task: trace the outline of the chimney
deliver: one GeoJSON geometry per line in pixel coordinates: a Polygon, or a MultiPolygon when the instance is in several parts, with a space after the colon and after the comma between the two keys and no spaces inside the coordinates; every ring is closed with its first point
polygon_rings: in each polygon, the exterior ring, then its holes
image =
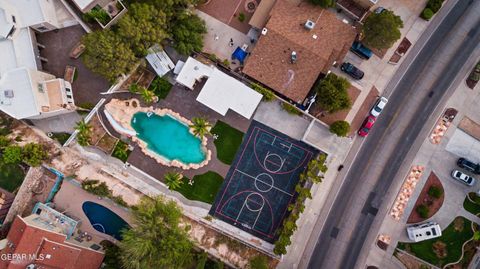
{"type": "Polygon", "coordinates": [[[297,55],[296,51],[292,51],[291,54],[291,62],[292,64],[296,63],[297,59],[297,55]]]}
{"type": "Polygon", "coordinates": [[[313,21],[309,20],[308,19],[304,25],[305,29],[310,30],[311,30],[315,27],[315,23],[313,21]]]}

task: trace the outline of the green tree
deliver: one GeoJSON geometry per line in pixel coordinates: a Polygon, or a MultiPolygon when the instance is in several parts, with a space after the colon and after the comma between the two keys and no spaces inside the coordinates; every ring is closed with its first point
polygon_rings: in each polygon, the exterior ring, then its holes
{"type": "Polygon", "coordinates": [[[81,185],[84,190],[95,195],[103,197],[110,197],[112,194],[111,190],[108,187],[105,182],[93,179],[87,180],[89,179],[82,181],[81,185]]]}
{"type": "Polygon", "coordinates": [[[172,30],[171,34],[173,39],[175,42],[174,46],[177,51],[182,54],[188,55],[195,51],[201,51],[203,47],[203,36],[207,31],[204,21],[196,15],[185,12],[179,14],[175,21],[172,24],[172,30]]]}
{"type": "Polygon", "coordinates": [[[181,173],[175,172],[167,172],[164,176],[165,183],[170,190],[174,190],[179,189],[183,182],[182,181],[183,176],[181,173]]]}
{"type": "Polygon", "coordinates": [[[11,142],[11,141],[8,137],[4,135],[0,135],[0,148],[4,148],[8,146],[11,142]]]}
{"type": "Polygon", "coordinates": [[[364,35],[362,42],[367,46],[372,48],[381,49],[385,49],[389,48],[401,37],[401,33],[399,29],[403,27],[403,22],[400,17],[394,14],[393,11],[386,10],[380,13],[372,13],[366,20],[362,30],[364,35]]]}
{"type": "Polygon", "coordinates": [[[119,247],[111,242],[106,240],[103,241],[99,243],[104,247],[105,251],[105,257],[103,261],[104,265],[103,269],[117,269],[121,268],[118,258],[119,251],[119,247]]]}
{"type": "Polygon", "coordinates": [[[476,241],[480,241],[480,231],[475,231],[473,237],[474,240],[476,241]]]}
{"type": "Polygon", "coordinates": [[[167,30],[166,32],[167,22],[166,14],[161,9],[157,9],[152,5],[144,3],[132,3],[130,6],[127,14],[119,20],[116,31],[121,39],[128,43],[136,56],[141,57],[145,56],[147,53],[147,49],[156,44],[161,44],[164,39],[168,37],[167,30]]]}
{"type": "Polygon", "coordinates": [[[22,155],[23,161],[29,165],[34,167],[39,166],[42,162],[44,160],[47,158],[47,152],[44,148],[43,145],[35,143],[28,143],[23,147],[22,151],[22,155]]]}
{"type": "Polygon", "coordinates": [[[87,67],[94,72],[101,75],[113,83],[117,80],[120,75],[128,73],[132,65],[133,66],[136,59],[131,49],[120,37],[110,30],[104,30],[100,31],[95,31],[86,35],[81,39],[86,48],[82,56],[82,60],[87,67]]]}
{"type": "Polygon", "coordinates": [[[92,131],[92,126],[87,123],[86,123],[84,119],[80,120],[82,121],[77,122],[75,128],[78,132],[77,137],[77,142],[82,146],[88,146],[90,142],[92,131]]]}
{"type": "Polygon", "coordinates": [[[432,18],[434,14],[432,10],[428,8],[426,8],[422,11],[421,15],[421,19],[422,18],[428,21],[432,18]]]}
{"type": "Polygon", "coordinates": [[[16,164],[20,163],[22,160],[22,149],[20,146],[16,145],[10,145],[5,148],[3,152],[3,160],[5,163],[16,164]]]}
{"type": "Polygon", "coordinates": [[[124,269],[159,268],[185,268],[192,262],[193,258],[192,250],[193,244],[189,240],[185,230],[179,227],[180,220],[182,216],[181,210],[174,201],[166,201],[161,195],[154,198],[143,197],[138,205],[132,211],[133,218],[135,225],[131,228],[123,232],[123,240],[119,243],[120,251],[119,258],[124,269]]]}
{"type": "Polygon", "coordinates": [[[336,121],[330,125],[330,132],[340,137],[344,137],[347,136],[350,130],[350,125],[348,122],[341,120],[340,121],[336,121]]]}
{"type": "Polygon", "coordinates": [[[193,134],[201,138],[202,138],[210,132],[211,124],[204,118],[199,117],[196,117],[192,118],[192,125],[188,126],[192,129],[193,134]]]}
{"type": "Polygon", "coordinates": [[[145,88],[141,88],[140,91],[141,96],[144,102],[148,105],[152,103],[153,103],[154,100],[156,96],[155,96],[154,92],[149,90],[145,88]]]}
{"type": "Polygon", "coordinates": [[[268,269],[268,259],[266,256],[262,255],[255,255],[249,262],[249,269],[268,269]]]}
{"type": "Polygon", "coordinates": [[[333,0],[310,0],[311,3],[317,5],[322,6],[320,7],[326,8],[335,7],[335,1],[333,0]]]}
{"type": "Polygon", "coordinates": [[[443,189],[438,186],[432,185],[428,190],[428,195],[432,197],[437,199],[441,197],[443,193],[443,189]]]}
{"type": "Polygon", "coordinates": [[[347,91],[351,84],[344,78],[336,75],[332,73],[330,73],[314,87],[317,92],[317,103],[321,108],[330,113],[332,113],[344,109],[350,108],[351,104],[351,101],[347,91]]]}
{"type": "Polygon", "coordinates": [[[422,204],[418,206],[417,206],[415,210],[416,210],[416,211],[419,215],[420,217],[425,219],[428,218],[429,214],[429,209],[426,205],[422,204]]]}

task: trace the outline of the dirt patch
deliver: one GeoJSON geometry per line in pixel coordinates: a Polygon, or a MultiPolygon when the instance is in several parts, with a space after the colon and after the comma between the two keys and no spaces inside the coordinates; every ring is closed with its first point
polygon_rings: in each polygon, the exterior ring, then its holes
{"type": "Polygon", "coordinates": [[[411,47],[412,43],[405,37],[402,41],[397,48],[397,49],[390,59],[389,62],[392,63],[398,63],[403,55],[407,52],[410,47],[411,47]]]}
{"type": "MultiPolygon", "coordinates": [[[[350,110],[351,109],[347,109],[343,110],[333,113],[327,113],[322,110],[317,104],[314,104],[311,108],[311,114],[323,122],[329,125],[330,125],[336,121],[343,120],[345,120],[350,110]]],[[[353,86],[351,86],[348,90],[348,94],[351,100],[352,105],[353,105],[360,94],[361,92],[360,90],[353,86]]]]}
{"type": "Polygon", "coordinates": [[[111,136],[107,133],[105,133],[103,137],[100,139],[96,145],[96,146],[104,152],[109,155],[111,154],[118,140],[118,139],[111,136]]]}
{"type": "Polygon", "coordinates": [[[124,82],[120,88],[121,91],[128,91],[130,86],[131,85],[135,83],[139,86],[142,87],[149,89],[148,88],[155,77],[156,75],[148,70],[142,67],[138,67],[134,73],[124,82]]]}
{"type": "Polygon", "coordinates": [[[417,223],[429,218],[433,216],[441,207],[443,203],[444,199],[444,190],[442,185],[440,181],[436,175],[432,172],[431,172],[419,196],[407,221],[407,223],[417,223]],[[416,212],[415,208],[416,208],[422,204],[426,204],[429,210],[428,218],[423,218],[416,212]],[[428,192],[431,186],[436,186],[442,190],[442,195],[437,199],[433,199],[435,198],[429,196],[428,192]]]}
{"type": "Polygon", "coordinates": [[[480,140],[480,125],[469,118],[465,116],[466,117],[463,117],[458,126],[458,128],[459,128],[471,136],[477,139],[478,140],[480,140]]]}
{"type": "Polygon", "coordinates": [[[435,254],[439,259],[443,259],[443,258],[447,257],[447,252],[446,245],[447,247],[446,243],[445,243],[441,241],[437,241],[432,245],[433,251],[435,254]]]}
{"type": "Polygon", "coordinates": [[[370,110],[377,99],[379,95],[379,91],[373,86],[361,106],[351,123],[350,134],[351,135],[353,135],[360,127],[363,123],[370,110]]]}
{"type": "Polygon", "coordinates": [[[418,260],[407,254],[397,251],[394,255],[406,268],[411,269],[426,269],[431,268],[431,267],[424,264],[418,261],[418,260]]]}

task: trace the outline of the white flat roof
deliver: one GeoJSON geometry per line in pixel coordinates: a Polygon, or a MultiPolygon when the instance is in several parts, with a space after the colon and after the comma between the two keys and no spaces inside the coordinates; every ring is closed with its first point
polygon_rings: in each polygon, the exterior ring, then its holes
{"type": "Polygon", "coordinates": [[[185,63],[176,80],[191,89],[193,89],[194,82],[202,77],[208,77],[206,82],[196,100],[222,115],[225,116],[228,110],[232,110],[246,118],[250,119],[261,101],[263,96],[259,93],[232,77],[214,67],[208,66],[190,57],[185,63]]]}
{"type": "Polygon", "coordinates": [[[17,12],[16,16],[20,23],[20,27],[26,27],[44,22],[45,20],[44,14],[41,5],[40,1],[45,1],[43,0],[0,0],[0,4],[7,3],[11,6],[13,6],[17,12]],[[20,18],[17,17],[20,16],[20,18]]]}
{"type": "Polygon", "coordinates": [[[175,67],[175,65],[169,57],[165,52],[165,51],[161,49],[157,46],[154,46],[148,50],[149,54],[146,57],[147,60],[159,76],[163,76],[175,67]]]}
{"type": "Polygon", "coordinates": [[[28,69],[26,68],[21,68],[12,70],[5,74],[0,80],[0,109],[11,116],[18,119],[26,118],[39,115],[39,112],[33,95],[31,81],[28,69]],[[14,96],[8,96],[5,91],[11,91],[14,96]]]}
{"type": "Polygon", "coordinates": [[[84,9],[94,1],[95,0],[73,0],[74,3],[82,10],[84,9]]]}

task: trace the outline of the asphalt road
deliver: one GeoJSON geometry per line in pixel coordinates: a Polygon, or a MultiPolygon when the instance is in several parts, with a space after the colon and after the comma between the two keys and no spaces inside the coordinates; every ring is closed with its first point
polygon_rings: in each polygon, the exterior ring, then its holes
{"type": "Polygon", "coordinates": [[[330,210],[310,260],[308,267],[313,269],[328,268],[354,268],[365,241],[386,194],[408,153],[423,127],[430,117],[462,67],[480,41],[480,25],[478,12],[467,12],[474,2],[479,0],[460,0],[452,9],[424,46],[394,89],[387,106],[353,162],[342,186],[330,210]],[[456,29],[457,25],[463,16],[475,16],[476,27],[472,27],[464,39],[453,40],[448,38],[449,34],[456,29]],[[442,57],[446,60],[439,75],[437,70],[431,70],[431,66],[437,64],[442,57]],[[453,53],[447,57],[440,54],[442,47],[455,47],[453,53]],[[437,72],[437,76],[428,83],[420,84],[431,77],[431,73],[437,72]],[[335,263],[331,259],[336,255],[341,255],[335,263]],[[360,205],[356,204],[363,199],[367,201],[360,205]],[[429,85],[420,88],[417,85],[429,85]],[[339,238],[344,239],[340,243],[339,238]],[[378,160],[379,155],[382,160],[378,160]]]}

